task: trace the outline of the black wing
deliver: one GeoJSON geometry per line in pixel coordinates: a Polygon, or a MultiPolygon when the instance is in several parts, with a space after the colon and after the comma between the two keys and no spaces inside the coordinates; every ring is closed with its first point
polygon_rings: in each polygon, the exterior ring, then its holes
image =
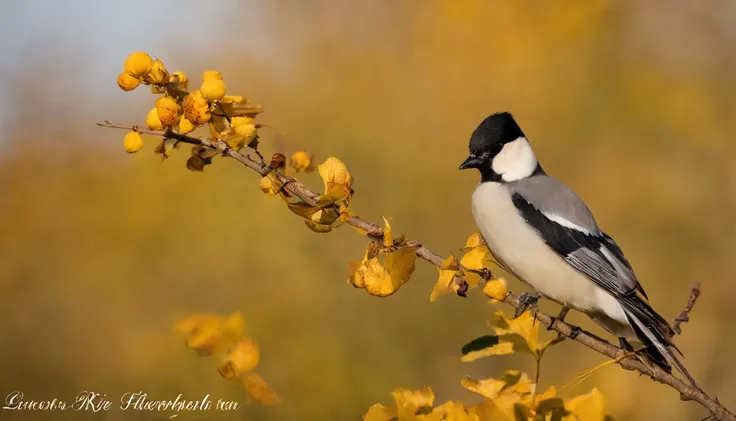
{"type": "Polygon", "coordinates": [[[512,199],[514,204],[526,221],[538,231],[548,246],[563,258],[572,266],[602,288],[615,296],[622,297],[638,290],[646,299],[646,294],[637,279],[630,264],[612,238],[604,233],[589,233],[564,226],[550,219],[518,193],[514,193],[512,199]]]}

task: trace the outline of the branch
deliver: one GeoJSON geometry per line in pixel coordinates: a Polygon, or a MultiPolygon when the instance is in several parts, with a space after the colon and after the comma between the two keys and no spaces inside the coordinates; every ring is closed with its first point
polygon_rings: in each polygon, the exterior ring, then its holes
{"type": "Polygon", "coordinates": [[[700,288],[700,283],[695,283],[691,290],[689,298],[686,305],[683,309],[681,313],[675,318],[673,325],[673,329],[674,333],[678,334],[682,333],[681,327],[681,323],[689,321],[689,314],[701,293],[700,288]]]}
{"type": "MultiPolygon", "coordinates": [[[[626,357],[627,352],[594,335],[550,316],[538,310],[535,317],[547,327],[568,338],[572,339],[597,352],[616,361],[623,369],[640,373],[679,392],[682,401],[695,401],[708,410],[714,419],[720,421],[736,421],[736,416],[721,404],[717,398],[710,396],[697,386],[690,385],[655,365],[649,367],[638,359],[626,357]]],[[[171,132],[157,132],[137,129],[137,126],[122,126],[105,121],[97,126],[137,131],[141,133],[175,139],[185,143],[196,144],[222,152],[224,156],[231,157],[264,177],[273,171],[277,182],[280,182],[285,190],[312,206],[316,205],[319,195],[305,186],[296,179],[288,177],[274,170],[263,162],[258,162],[243,154],[230,148],[225,142],[193,137],[171,132]]],[[[383,227],[355,216],[348,218],[347,223],[366,232],[369,237],[378,240],[383,239],[383,227]]],[[[436,266],[440,266],[444,258],[416,241],[410,240],[405,245],[416,247],[416,255],[426,261],[436,266]]],[[[688,315],[700,293],[698,283],[693,288],[687,305],[675,320],[675,329],[679,334],[681,323],[689,320],[688,315]]],[[[503,302],[516,308],[518,304],[518,296],[510,292],[503,302]]]]}

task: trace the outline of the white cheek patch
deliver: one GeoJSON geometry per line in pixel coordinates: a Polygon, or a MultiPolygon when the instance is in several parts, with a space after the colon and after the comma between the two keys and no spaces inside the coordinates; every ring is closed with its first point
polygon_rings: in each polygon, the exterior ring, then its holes
{"type": "Polygon", "coordinates": [[[501,175],[503,180],[509,182],[519,180],[530,176],[535,170],[538,164],[537,159],[529,143],[525,137],[520,137],[515,140],[505,144],[500,152],[493,158],[492,165],[493,171],[501,175]]]}

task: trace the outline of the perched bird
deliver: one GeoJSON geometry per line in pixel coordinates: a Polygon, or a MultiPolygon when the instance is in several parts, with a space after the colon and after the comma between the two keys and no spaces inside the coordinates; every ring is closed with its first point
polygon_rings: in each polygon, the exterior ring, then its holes
{"type": "MultiPolygon", "coordinates": [[[[694,385],[693,379],[673,351],[680,352],[671,340],[672,326],[652,308],[630,264],[614,240],[600,229],[587,205],[567,186],[546,174],[539,162],[526,136],[509,112],[491,114],[473,131],[469,144],[470,155],[458,169],[478,168],[482,179],[472,195],[472,212],[477,226],[491,252],[501,266],[545,297],[563,305],[557,320],[562,320],[571,308],[584,313],[619,339],[621,346],[629,350],[633,349],[626,339],[636,339],[644,345],[645,351],[652,361],[669,372],[672,364],[694,385]]],[[[521,309],[535,306],[540,294],[527,293],[520,295],[521,309]]]]}

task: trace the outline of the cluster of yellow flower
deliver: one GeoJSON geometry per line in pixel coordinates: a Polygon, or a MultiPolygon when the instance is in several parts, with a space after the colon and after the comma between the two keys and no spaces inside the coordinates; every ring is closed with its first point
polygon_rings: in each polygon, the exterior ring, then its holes
{"type": "Polygon", "coordinates": [[[253,372],[260,360],[259,348],[253,340],[245,335],[245,322],[241,313],[235,312],[225,317],[214,314],[194,314],[181,321],[175,328],[177,332],[186,335],[186,346],[195,350],[199,356],[222,355],[221,362],[218,366],[218,370],[223,377],[229,380],[239,380],[251,398],[264,405],[271,405],[281,402],[275,393],[257,373],[253,372]]]}
{"type": "MultiPolygon", "coordinates": [[[[259,106],[250,105],[247,99],[241,96],[227,95],[227,88],[219,71],[209,70],[203,73],[199,89],[189,93],[189,80],[184,72],[178,71],[170,74],[160,59],[154,59],[145,52],[135,52],[127,57],[124,63],[123,70],[118,76],[118,86],[125,91],[132,91],[141,84],[150,85],[152,94],[160,95],[146,117],[146,123],[149,129],[155,131],[170,131],[181,134],[188,134],[200,127],[208,124],[211,141],[225,141],[231,149],[238,150],[246,146],[255,147],[258,136],[257,127],[253,120],[263,109],[259,106]]],[[[139,132],[135,130],[126,134],[124,141],[125,150],[130,153],[138,152],[143,146],[143,140],[139,132]]],[[[194,157],[188,161],[187,165],[190,170],[201,171],[212,156],[201,156],[202,149],[195,146],[192,153],[194,157]]],[[[179,142],[175,139],[166,139],[153,151],[168,157],[179,142]]]]}

